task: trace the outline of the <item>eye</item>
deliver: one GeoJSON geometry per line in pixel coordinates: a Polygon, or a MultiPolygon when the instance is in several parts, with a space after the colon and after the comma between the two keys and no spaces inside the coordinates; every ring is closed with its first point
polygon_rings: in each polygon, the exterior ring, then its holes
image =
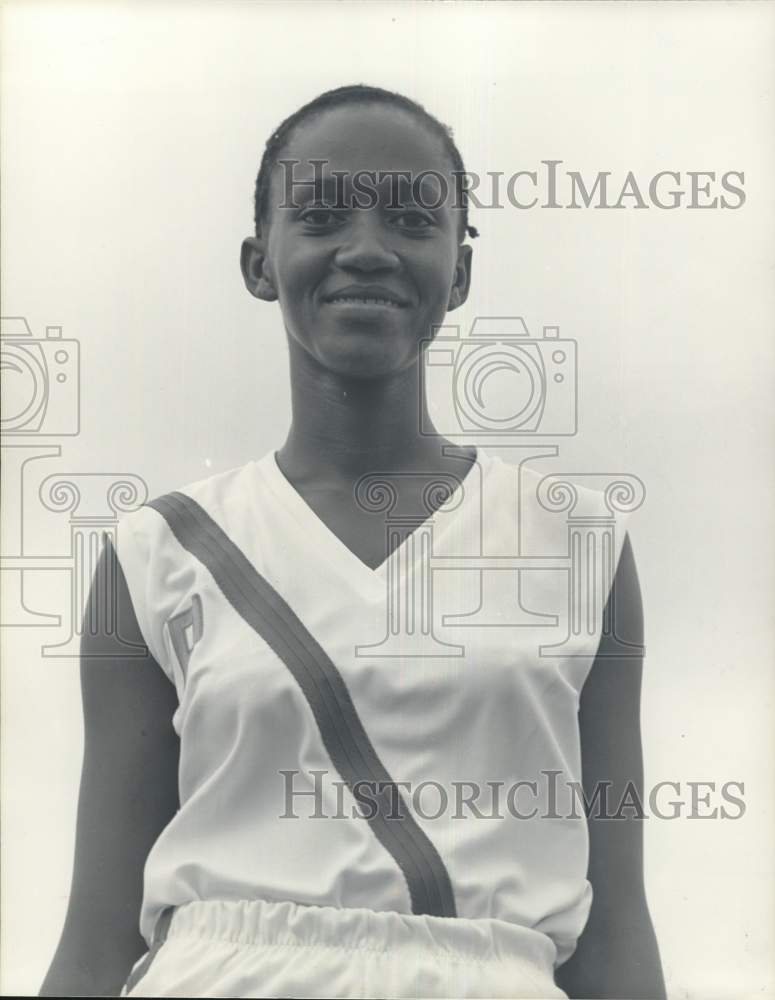
{"type": "Polygon", "coordinates": [[[318,206],[309,208],[299,216],[302,221],[314,228],[326,228],[341,222],[341,214],[325,206],[318,206]]]}
{"type": "Polygon", "coordinates": [[[394,225],[401,229],[416,231],[427,229],[433,225],[433,221],[425,214],[419,211],[413,210],[409,210],[400,212],[394,215],[392,220],[394,225]]]}

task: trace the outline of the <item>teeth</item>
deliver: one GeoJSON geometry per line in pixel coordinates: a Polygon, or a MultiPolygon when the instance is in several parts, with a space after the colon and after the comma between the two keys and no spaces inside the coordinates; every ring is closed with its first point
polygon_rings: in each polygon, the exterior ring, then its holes
{"type": "Polygon", "coordinates": [[[330,300],[330,302],[337,303],[349,303],[373,305],[374,304],[398,308],[401,306],[395,301],[382,298],[370,297],[339,296],[330,300]]]}

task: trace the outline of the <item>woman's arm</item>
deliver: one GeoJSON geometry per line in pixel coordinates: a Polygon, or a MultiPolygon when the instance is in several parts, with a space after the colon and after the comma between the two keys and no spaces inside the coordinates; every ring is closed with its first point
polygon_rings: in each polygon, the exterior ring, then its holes
{"type": "MultiPolygon", "coordinates": [[[[153,657],[104,656],[108,636],[89,634],[86,622],[105,620],[106,614],[91,615],[104,589],[96,581],[108,579],[105,564],[111,553],[104,547],[85,615],[82,645],[81,678],[84,721],[84,752],[78,808],[74,867],[69,904],[60,943],[41,989],[41,996],[75,996],[118,995],[131,967],[147,948],[137,929],[143,889],[143,868],[149,850],[178,807],[177,777],[178,740],[170,722],[177,703],[175,690],[153,657]]],[[[118,566],[118,619],[124,639],[143,644],[125,580],[118,566]]]]}
{"type": "MultiPolygon", "coordinates": [[[[579,711],[584,793],[587,803],[593,803],[588,820],[590,842],[589,877],[594,893],[589,919],[574,954],[557,972],[557,983],[573,998],[605,998],[663,1000],[665,989],[657,943],[647,905],[643,877],[643,821],[637,817],[638,809],[626,806],[628,802],[643,803],[643,773],[640,725],[640,704],[642,657],[617,656],[610,637],[603,636],[592,668],[582,691],[579,711]],[[607,805],[594,806],[596,793],[608,784],[607,805]],[[603,818],[607,812],[620,818],[603,818]]],[[[634,556],[626,536],[607,610],[612,613],[613,633],[627,643],[643,645],[643,610],[634,556]]]]}

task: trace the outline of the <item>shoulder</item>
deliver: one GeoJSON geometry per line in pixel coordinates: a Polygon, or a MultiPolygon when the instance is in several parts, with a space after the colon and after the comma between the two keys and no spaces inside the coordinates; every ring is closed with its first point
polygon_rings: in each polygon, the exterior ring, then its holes
{"type": "Polygon", "coordinates": [[[149,502],[150,506],[164,497],[174,495],[185,497],[194,501],[206,510],[216,509],[235,500],[246,497],[249,487],[255,478],[257,462],[250,461],[206,477],[190,481],[169,492],[158,496],[149,502]]]}
{"type": "Polygon", "coordinates": [[[630,537],[626,533],[604,616],[605,626],[602,630],[595,658],[582,691],[580,720],[583,741],[597,740],[604,731],[610,731],[605,741],[607,745],[626,744],[625,732],[638,731],[643,664],[645,651],[643,604],[636,564],[630,537]],[[611,733],[619,734],[614,738],[611,733]]]}
{"type": "MultiPolygon", "coordinates": [[[[644,629],[643,604],[639,577],[634,553],[629,532],[625,531],[613,582],[608,601],[613,628],[609,631],[624,641],[642,646],[644,629]]],[[[604,633],[601,639],[601,648],[605,652],[607,637],[604,633]]]]}
{"type": "Polygon", "coordinates": [[[190,501],[214,516],[225,507],[245,499],[249,493],[249,485],[254,479],[258,462],[251,460],[242,464],[214,474],[187,482],[177,487],[155,495],[138,508],[124,515],[119,522],[119,536],[130,536],[136,540],[142,540],[146,546],[162,540],[167,534],[167,526],[163,513],[173,501],[183,502],[190,501]]]}
{"type": "Polygon", "coordinates": [[[116,556],[125,580],[137,620],[146,644],[159,664],[170,674],[169,659],[164,627],[186,599],[195,573],[194,558],[182,542],[186,537],[181,532],[193,526],[198,534],[206,532],[209,518],[230,534],[230,527],[240,512],[251,509],[251,481],[256,463],[250,462],[185,484],[179,488],[157,495],[135,510],[124,515],[117,524],[115,534],[116,556]]]}

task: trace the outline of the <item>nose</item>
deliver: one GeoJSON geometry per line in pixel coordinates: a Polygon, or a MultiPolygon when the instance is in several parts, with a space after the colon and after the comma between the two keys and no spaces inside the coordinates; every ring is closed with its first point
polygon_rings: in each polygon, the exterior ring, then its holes
{"type": "Polygon", "coordinates": [[[343,269],[371,272],[397,269],[400,263],[398,256],[389,245],[386,233],[379,217],[379,213],[371,208],[353,211],[350,224],[345,227],[342,241],[335,256],[335,263],[343,269]]]}

